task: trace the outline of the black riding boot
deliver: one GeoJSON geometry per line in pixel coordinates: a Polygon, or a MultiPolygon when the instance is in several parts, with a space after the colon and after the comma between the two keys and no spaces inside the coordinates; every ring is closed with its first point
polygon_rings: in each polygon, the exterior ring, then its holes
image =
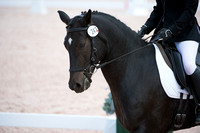
{"type": "Polygon", "coordinates": [[[200,69],[197,68],[193,74],[188,77],[190,77],[190,81],[191,81],[192,86],[191,90],[192,88],[194,95],[193,93],[193,97],[195,98],[196,105],[197,103],[196,116],[196,121],[195,123],[199,125],[200,123],[200,69]]]}

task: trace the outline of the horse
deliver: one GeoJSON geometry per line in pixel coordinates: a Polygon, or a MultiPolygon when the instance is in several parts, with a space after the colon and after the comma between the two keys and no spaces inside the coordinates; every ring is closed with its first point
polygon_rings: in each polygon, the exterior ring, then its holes
{"type": "Polygon", "coordinates": [[[81,93],[89,88],[92,81],[91,79],[95,69],[101,68],[104,77],[109,85],[113,99],[116,115],[120,123],[131,133],[165,133],[176,130],[188,128],[195,126],[195,103],[193,99],[188,100],[188,103],[186,107],[186,117],[183,124],[178,128],[174,127],[174,120],[176,116],[180,101],[177,99],[169,98],[164,91],[160,79],[155,57],[155,49],[153,45],[147,45],[147,42],[141,39],[138,34],[125,24],[113,16],[105,13],[89,10],[86,12],[82,12],[81,14],[71,18],[63,11],[58,11],[60,18],[67,26],[67,34],[64,40],[64,45],[69,53],[70,63],[70,70],[69,88],[77,93],[81,93]]]}

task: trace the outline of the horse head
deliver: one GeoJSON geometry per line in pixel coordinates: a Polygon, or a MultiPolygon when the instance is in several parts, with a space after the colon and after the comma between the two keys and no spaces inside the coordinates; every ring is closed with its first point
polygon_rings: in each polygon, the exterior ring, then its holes
{"type": "MultiPolygon", "coordinates": [[[[95,45],[94,42],[94,36],[90,34],[96,33],[95,37],[98,34],[98,29],[95,25],[94,27],[92,20],[92,13],[90,9],[87,13],[85,12],[80,15],[76,16],[75,17],[71,19],[66,13],[62,11],[58,11],[60,18],[67,26],[67,34],[64,41],[64,44],[69,53],[70,61],[70,73],[69,88],[73,90],[77,93],[83,92],[83,91],[88,89],[90,86],[92,80],[91,79],[93,73],[96,66],[96,64],[98,64],[100,60],[97,55],[97,49],[101,44],[103,42],[101,39],[97,38],[98,39],[95,38],[95,45]],[[92,27],[93,24],[93,28],[94,29],[88,29],[92,27]]],[[[102,56],[102,51],[101,54],[102,56]]]]}

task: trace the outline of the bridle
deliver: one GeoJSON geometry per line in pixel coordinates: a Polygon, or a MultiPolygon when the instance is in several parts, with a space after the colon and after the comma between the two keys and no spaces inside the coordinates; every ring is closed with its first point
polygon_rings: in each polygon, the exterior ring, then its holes
{"type": "MultiPolygon", "coordinates": [[[[97,69],[97,64],[101,63],[100,62],[100,61],[95,60],[98,59],[96,52],[97,52],[97,49],[94,44],[94,37],[89,36],[91,43],[91,55],[90,59],[83,67],[79,68],[74,68],[70,67],[69,71],[72,72],[78,72],[83,71],[84,74],[90,83],[92,82],[91,77],[95,69],[96,67],[97,69]]],[[[67,32],[69,33],[74,32],[87,31],[87,29],[88,29],[90,25],[86,26],[88,27],[72,28],[68,29],[67,27],[67,32]]]]}
{"type": "MultiPolygon", "coordinates": [[[[97,49],[94,44],[94,38],[96,37],[93,37],[89,36],[91,41],[91,57],[89,61],[83,66],[85,67],[77,68],[72,68],[71,65],[69,71],[72,72],[78,72],[83,71],[83,73],[86,77],[90,83],[92,82],[91,77],[95,69],[98,69],[103,67],[119,59],[129,55],[137,52],[138,51],[143,49],[151,45],[152,45],[153,42],[148,43],[148,45],[146,45],[137,49],[131,51],[122,55],[111,60],[103,63],[100,63],[100,60],[95,60],[98,59],[97,54],[97,49]]],[[[67,32],[69,33],[74,32],[87,31],[87,30],[91,25],[86,26],[88,27],[73,28],[69,28],[69,30],[67,26],[67,32]]],[[[101,37],[101,36],[99,37],[105,41],[106,39],[101,37]]]]}

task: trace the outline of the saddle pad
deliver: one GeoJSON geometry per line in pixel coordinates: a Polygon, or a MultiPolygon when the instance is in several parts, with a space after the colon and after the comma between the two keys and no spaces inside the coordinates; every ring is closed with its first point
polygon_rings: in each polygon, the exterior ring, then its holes
{"type": "MultiPolygon", "coordinates": [[[[176,99],[180,99],[180,93],[181,93],[185,94],[183,95],[183,99],[186,99],[189,94],[185,89],[181,89],[181,87],[176,80],[176,79],[173,72],[168,66],[164,60],[164,59],[161,53],[159,48],[154,44],[153,44],[155,49],[155,53],[156,61],[158,69],[161,82],[162,86],[164,90],[168,96],[168,97],[176,99]]],[[[190,96],[190,100],[191,99],[194,97],[190,96]]]]}

